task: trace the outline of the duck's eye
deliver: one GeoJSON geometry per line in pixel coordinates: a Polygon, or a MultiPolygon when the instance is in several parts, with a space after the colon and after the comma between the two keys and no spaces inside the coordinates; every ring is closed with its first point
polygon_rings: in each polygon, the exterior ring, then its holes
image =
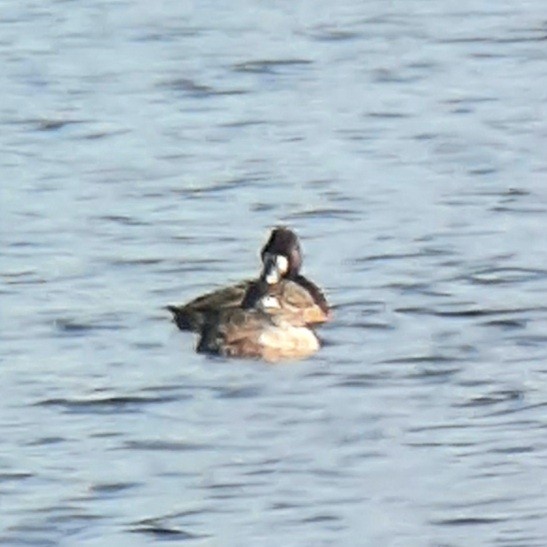
{"type": "Polygon", "coordinates": [[[273,308],[280,308],[280,304],[278,299],[273,296],[270,295],[263,297],[261,301],[262,307],[267,309],[268,308],[272,309],[273,308]]]}
{"type": "Polygon", "coordinates": [[[283,274],[287,273],[289,265],[289,261],[288,261],[287,257],[286,257],[282,255],[276,255],[276,266],[278,271],[282,274],[283,274]]]}

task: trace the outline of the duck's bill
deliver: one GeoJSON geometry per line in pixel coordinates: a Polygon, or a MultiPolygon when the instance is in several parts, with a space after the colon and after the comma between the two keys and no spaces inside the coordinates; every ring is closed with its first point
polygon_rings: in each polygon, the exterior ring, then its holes
{"type": "Polygon", "coordinates": [[[261,277],[264,280],[270,285],[278,283],[288,272],[288,259],[282,255],[265,253],[263,260],[263,269],[261,277]]]}

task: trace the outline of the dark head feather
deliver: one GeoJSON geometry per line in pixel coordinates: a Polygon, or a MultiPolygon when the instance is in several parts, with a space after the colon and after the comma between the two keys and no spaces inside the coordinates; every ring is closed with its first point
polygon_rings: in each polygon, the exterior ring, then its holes
{"type": "Polygon", "coordinates": [[[261,257],[263,262],[266,254],[275,255],[281,255],[287,257],[289,264],[289,268],[286,277],[291,278],[299,274],[302,264],[302,253],[298,237],[295,232],[288,228],[284,227],[276,227],[271,233],[269,238],[261,252],[261,257]]]}

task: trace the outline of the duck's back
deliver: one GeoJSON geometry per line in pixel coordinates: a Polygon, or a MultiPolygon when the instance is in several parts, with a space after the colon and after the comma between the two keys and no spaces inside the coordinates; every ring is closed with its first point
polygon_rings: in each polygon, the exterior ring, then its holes
{"type": "Polygon", "coordinates": [[[268,285],[263,282],[254,282],[250,284],[243,300],[242,307],[247,309],[258,308],[269,314],[282,315],[294,325],[311,325],[324,323],[330,320],[330,311],[323,293],[311,282],[302,276],[300,280],[293,280],[285,279],[274,285],[268,285]]]}
{"type": "MultiPolygon", "coordinates": [[[[196,298],[184,305],[166,307],[173,314],[174,320],[180,330],[189,330],[199,333],[209,318],[214,318],[222,311],[235,308],[253,308],[257,294],[262,295],[263,289],[259,281],[253,281],[247,280],[231,286],[221,288],[196,298]]],[[[320,324],[330,320],[330,313],[328,304],[321,290],[304,276],[299,275],[293,280],[286,279],[275,285],[268,287],[268,290],[277,295],[286,307],[288,312],[292,313],[294,321],[300,324],[320,324]]]]}
{"type": "Polygon", "coordinates": [[[177,306],[166,306],[172,312],[175,322],[179,329],[199,332],[209,317],[212,317],[224,310],[241,306],[243,299],[252,281],[243,281],[235,285],[224,287],[198,297],[183,305],[177,306]]]}

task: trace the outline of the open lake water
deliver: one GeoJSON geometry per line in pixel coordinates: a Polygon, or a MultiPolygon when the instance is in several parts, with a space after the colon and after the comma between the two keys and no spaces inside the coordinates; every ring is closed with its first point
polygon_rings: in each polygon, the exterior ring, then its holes
{"type": "Polygon", "coordinates": [[[21,0],[3,4],[0,20],[1,361],[0,366],[0,544],[7,546],[249,546],[546,547],[547,533],[547,5],[544,0],[269,1],[187,2],[21,0]],[[325,348],[307,361],[274,366],[252,361],[216,359],[194,353],[195,336],[177,331],[163,305],[183,302],[209,289],[257,275],[260,249],[271,226],[281,223],[295,228],[301,237],[305,255],[304,273],[324,288],[335,309],[335,320],[320,330],[325,348]]]}

